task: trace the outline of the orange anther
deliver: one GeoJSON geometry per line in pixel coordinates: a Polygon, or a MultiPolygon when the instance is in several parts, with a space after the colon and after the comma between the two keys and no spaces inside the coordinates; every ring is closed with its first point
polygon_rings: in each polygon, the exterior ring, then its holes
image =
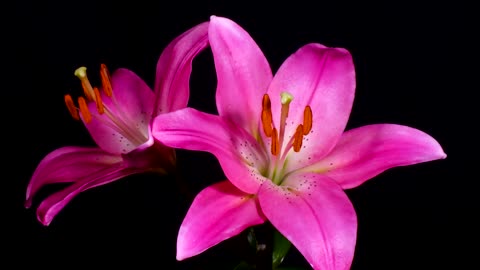
{"type": "Polygon", "coordinates": [[[261,121],[262,119],[262,124],[264,132],[267,137],[271,137],[272,135],[273,126],[272,123],[272,114],[270,110],[262,110],[261,121]]]}
{"type": "Polygon", "coordinates": [[[113,93],[112,90],[112,88],[110,80],[110,74],[105,64],[102,63],[101,66],[100,73],[103,90],[108,97],[111,97],[113,93]]]}
{"type": "Polygon", "coordinates": [[[92,118],[92,117],[89,110],[84,97],[79,97],[78,100],[80,112],[82,114],[84,122],[87,123],[91,122],[92,118]]]}
{"type": "Polygon", "coordinates": [[[104,112],[104,108],[101,97],[100,93],[97,87],[94,87],[95,99],[97,110],[100,114],[103,114],[104,112]]]}
{"type": "Polygon", "coordinates": [[[64,96],[64,99],[68,110],[72,117],[73,118],[76,120],[80,120],[79,114],[76,107],[75,106],[73,100],[71,96],[67,94],[67,95],[64,96]]]}
{"type": "Polygon", "coordinates": [[[294,135],[293,148],[295,152],[299,152],[301,150],[302,142],[303,144],[303,139],[304,131],[303,126],[302,124],[298,125],[298,126],[294,135]]]}
{"type": "Polygon", "coordinates": [[[280,147],[279,142],[278,134],[276,128],[273,128],[272,131],[271,149],[271,154],[275,156],[279,154],[280,147]]]}
{"type": "Polygon", "coordinates": [[[312,111],[310,106],[306,106],[304,110],[303,129],[303,135],[307,135],[311,130],[312,128],[313,118],[312,111]]]}
{"type": "Polygon", "coordinates": [[[262,110],[269,110],[270,112],[271,108],[271,102],[269,97],[268,94],[264,94],[262,101],[262,110]]]}

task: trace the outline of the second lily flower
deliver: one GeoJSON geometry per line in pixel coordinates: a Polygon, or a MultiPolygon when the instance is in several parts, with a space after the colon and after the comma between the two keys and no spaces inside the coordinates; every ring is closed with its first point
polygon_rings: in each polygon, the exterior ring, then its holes
{"type": "Polygon", "coordinates": [[[151,130],[152,119],[156,116],[186,107],[189,96],[189,80],[193,58],[208,45],[207,31],[208,21],[194,27],[178,37],[167,46],[158,60],[154,92],[150,89],[142,79],[128,69],[117,69],[111,77],[105,65],[101,66],[100,73],[103,87],[97,88],[91,86],[84,67],[77,69],[74,74],[81,80],[84,95],[78,98],[77,106],[70,95],[65,95],[65,101],[73,118],[83,121],[98,147],[80,147],[70,146],[57,149],[46,156],[37,167],[27,187],[25,207],[31,207],[33,197],[44,185],[56,183],[71,183],[67,187],[47,197],[37,208],[37,218],[43,225],[48,225],[67,203],[82,191],[108,183],[133,174],[151,171],[166,173],[175,165],[174,150],[162,144],[152,137],[151,130]]]}

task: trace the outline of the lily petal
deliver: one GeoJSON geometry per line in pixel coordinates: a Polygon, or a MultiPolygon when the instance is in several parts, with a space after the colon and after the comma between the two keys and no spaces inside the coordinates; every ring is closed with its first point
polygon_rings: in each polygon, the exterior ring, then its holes
{"type": "Polygon", "coordinates": [[[429,135],[419,130],[406,126],[391,124],[376,124],[361,127],[345,132],[337,145],[328,156],[308,169],[322,173],[332,178],[345,189],[352,188],[360,185],[367,180],[392,167],[410,165],[440,159],[446,158],[446,155],[437,141],[429,135]]]}
{"type": "Polygon", "coordinates": [[[189,80],[192,68],[192,59],[208,45],[208,22],[204,22],[190,29],[172,41],[165,49],[162,53],[157,63],[156,79],[154,91],[155,93],[155,107],[152,115],[156,117],[157,114],[169,112],[186,107],[189,99],[189,80]]]}
{"type": "Polygon", "coordinates": [[[284,62],[275,76],[268,90],[271,99],[272,111],[275,121],[275,125],[279,127],[280,105],[280,93],[286,91],[293,95],[293,100],[290,104],[290,109],[285,133],[286,137],[293,136],[298,125],[303,123],[304,110],[307,105],[311,107],[313,115],[312,131],[303,139],[303,146],[300,152],[289,155],[288,170],[293,170],[319,160],[332,149],[344,130],[348,120],[353,102],[355,86],[355,75],[353,62],[351,56],[347,50],[339,48],[328,48],[319,44],[308,44],[301,48],[284,62]]]}
{"type": "Polygon", "coordinates": [[[56,215],[77,195],[81,192],[91,188],[106,184],[124,177],[137,173],[141,173],[143,170],[127,168],[122,164],[118,164],[113,166],[109,166],[97,171],[93,172],[89,175],[81,178],[77,178],[75,183],[72,184],[64,189],[53,194],[48,197],[41,203],[37,209],[37,218],[43,225],[48,226],[56,215]]]}
{"type": "Polygon", "coordinates": [[[187,108],[170,113],[159,115],[153,121],[152,135],[158,140],[164,144],[171,147],[192,150],[209,152],[216,156],[220,163],[227,178],[239,189],[250,194],[256,193],[262,181],[267,181],[258,170],[266,169],[267,159],[262,149],[251,135],[244,130],[231,123],[224,121],[221,117],[201,112],[191,108],[187,108]]]}
{"type": "Polygon", "coordinates": [[[232,237],[240,233],[246,228],[263,223],[266,220],[258,206],[258,201],[252,196],[239,190],[228,181],[223,181],[206,188],[197,195],[188,211],[179,231],[177,242],[177,260],[182,260],[196,255],[228,238],[232,237]]]}
{"type": "Polygon", "coordinates": [[[37,167],[27,187],[25,205],[27,208],[31,206],[33,196],[46,184],[58,183],[75,182],[91,175],[98,171],[102,171],[111,166],[115,166],[123,161],[121,156],[108,153],[99,148],[90,148],[69,146],[60,148],[50,153],[44,157],[37,167]]]}
{"type": "Polygon", "coordinates": [[[299,251],[311,265],[313,269],[332,270],[349,270],[353,259],[356,240],[357,221],[355,210],[349,199],[338,184],[328,177],[311,173],[298,173],[289,176],[280,187],[270,182],[265,182],[260,189],[258,195],[262,211],[269,220],[299,251]]]}
{"type": "Polygon", "coordinates": [[[97,111],[94,102],[89,103],[90,111],[93,116],[93,120],[89,123],[84,124],[99,147],[108,152],[116,154],[127,153],[144,143],[149,139],[149,124],[153,107],[153,101],[154,95],[152,90],[148,87],[144,81],[131,71],[126,69],[121,68],[116,70],[112,75],[111,80],[113,92],[113,97],[111,98],[102,95],[102,101],[108,108],[111,114],[117,118],[116,123],[109,118],[107,113],[100,115],[97,111]],[[137,141],[132,141],[118,130],[119,125],[123,127],[123,130],[130,129],[132,134],[140,135],[137,141]]]}
{"type": "Polygon", "coordinates": [[[267,88],[272,79],[272,73],[268,62],[260,49],[255,42],[247,32],[234,22],[226,18],[211,16],[209,31],[209,39],[214,59],[218,82],[216,96],[217,108],[219,115],[233,122],[249,131],[253,135],[257,130],[261,114],[262,95],[266,93],[267,88]]]}

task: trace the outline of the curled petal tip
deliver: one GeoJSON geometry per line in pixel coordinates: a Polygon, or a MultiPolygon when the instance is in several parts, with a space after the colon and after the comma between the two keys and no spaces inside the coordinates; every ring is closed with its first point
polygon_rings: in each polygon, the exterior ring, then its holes
{"type": "Polygon", "coordinates": [[[28,209],[31,207],[32,203],[32,202],[31,198],[27,198],[24,203],[24,206],[27,210],[28,209]]]}
{"type": "Polygon", "coordinates": [[[434,142],[436,155],[436,159],[445,159],[447,158],[447,154],[445,152],[443,148],[438,141],[432,138],[433,142],[434,142]]]}
{"type": "Polygon", "coordinates": [[[177,254],[176,259],[177,261],[181,261],[185,259],[186,258],[177,254]]]}
{"type": "Polygon", "coordinates": [[[41,224],[45,226],[49,226],[53,219],[56,215],[56,212],[51,210],[53,209],[51,208],[45,207],[46,202],[44,200],[37,209],[36,213],[37,219],[41,224]]]}
{"type": "Polygon", "coordinates": [[[51,217],[47,214],[43,213],[37,213],[37,219],[41,224],[45,226],[49,226],[51,222],[53,219],[53,217],[51,217]]]}

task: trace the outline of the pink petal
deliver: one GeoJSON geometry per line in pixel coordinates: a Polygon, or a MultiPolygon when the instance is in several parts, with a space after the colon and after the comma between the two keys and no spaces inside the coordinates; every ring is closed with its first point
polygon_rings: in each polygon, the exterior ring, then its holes
{"type": "Polygon", "coordinates": [[[344,130],[350,113],[354,97],[355,83],[354,67],[351,56],[345,49],[335,48],[328,48],[319,44],[308,44],[289,57],[280,68],[268,90],[272,104],[272,111],[276,127],[279,127],[280,111],[280,93],[286,91],[293,95],[294,99],[290,104],[290,109],[287,121],[285,144],[289,137],[293,135],[298,125],[303,123],[304,108],[308,105],[312,108],[313,115],[313,126],[311,132],[303,138],[303,146],[300,153],[293,153],[289,155],[288,170],[296,169],[317,161],[324,156],[332,149],[344,130]]]}
{"type": "Polygon", "coordinates": [[[268,160],[263,151],[254,138],[243,130],[232,124],[228,123],[218,116],[204,113],[191,108],[187,108],[170,113],[157,116],[154,120],[153,124],[152,135],[161,142],[170,147],[192,150],[209,152],[216,156],[220,163],[227,178],[238,188],[245,192],[252,194],[256,193],[260,184],[266,179],[259,172],[265,170],[267,165],[268,160]]]}
{"type": "Polygon", "coordinates": [[[164,113],[176,110],[187,106],[189,95],[189,80],[192,68],[192,59],[208,45],[208,22],[204,22],[190,29],[172,41],[165,49],[162,53],[158,61],[157,66],[155,88],[155,108],[153,114],[155,116],[160,113],[164,113]]]}
{"type": "Polygon", "coordinates": [[[313,269],[330,270],[349,269],[353,259],[356,241],[357,220],[355,211],[349,199],[338,184],[327,177],[311,173],[297,174],[288,177],[281,186],[277,186],[271,182],[265,182],[259,191],[258,196],[263,213],[270,221],[299,251],[311,265],[313,269]]]}
{"type": "Polygon", "coordinates": [[[37,219],[44,225],[49,225],[53,219],[65,206],[68,203],[77,195],[81,192],[91,188],[106,184],[132,174],[143,172],[138,169],[125,168],[122,164],[116,164],[91,173],[92,174],[82,177],[78,177],[74,183],[64,189],[53,194],[48,197],[41,203],[37,209],[37,219]]]}
{"type": "Polygon", "coordinates": [[[116,154],[127,153],[144,143],[149,139],[149,124],[153,107],[153,92],[145,83],[145,82],[134,73],[126,69],[117,69],[112,75],[111,81],[113,90],[113,99],[102,95],[102,101],[116,120],[112,121],[107,112],[101,115],[97,112],[95,102],[90,102],[89,107],[94,119],[89,123],[85,125],[96,143],[105,151],[116,154]],[[130,129],[129,133],[119,132],[119,130],[124,131],[126,126],[130,129]],[[130,134],[134,134],[139,139],[133,140],[130,134]]]}
{"type": "Polygon", "coordinates": [[[99,171],[105,170],[106,168],[120,164],[123,161],[121,156],[108,153],[98,148],[93,148],[75,147],[71,146],[57,149],[47,155],[39,164],[34,172],[32,177],[27,187],[25,205],[27,208],[31,206],[33,196],[46,184],[70,182],[75,182],[99,171]]]}
{"type": "Polygon", "coordinates": [[[217,108],[220,115],[246,129],[251,133],[256,131],[261,112],[262,97],[272,79],[271,69],[261,50],[247,32],[234,22],[226,18],[211,16],[209,32],[209,39],[214,59],[218,82],[216,96],[217,108]]]}
{"type": "Polygon", "coordinates": [[[246,228],[263,223],[265,219],[258,206],[257,200],[252,196],[246,193],[241,192],[228,181],[223,181],[206,188],[197,195],[188,211],[179,231],[177,242],[177,260],[182,260],[194,256],[219,243],[242,232],[246,228]]]}
{"type": "Polygon", "coordinates": [[[322,173],[330,177],[340,184],[344,189],[356,187],[365,181],[392,167],[410,165],[433,160],[446,158],[446,155],[437,141],[427,134],[419,130],[405,126],[390,124],[377,124],[357,128],[344,133],[337,145],[329,155],[309,169],[322,173]]]}

